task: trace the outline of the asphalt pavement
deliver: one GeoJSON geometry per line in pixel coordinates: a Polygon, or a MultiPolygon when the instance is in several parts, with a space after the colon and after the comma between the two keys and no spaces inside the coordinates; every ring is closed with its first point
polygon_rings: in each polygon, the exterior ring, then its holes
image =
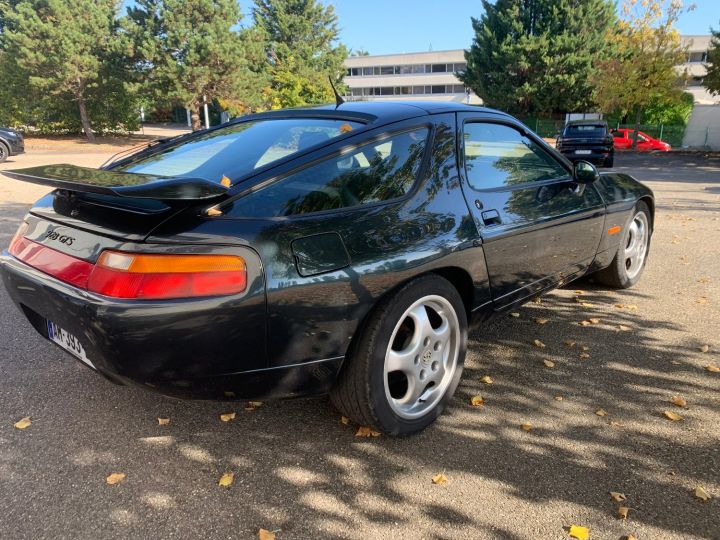
{"type": "MultiPolygon", "coordinates": [[[[162,397],[137,388],[114,386],[37,335],[0,287],[0,539],[208,538],[255,538],[260,528],[275,531],[278,539],[493,538],[512,540],[567,538],[570,525],[588,526],[591,539],[618,539],[630,534],[641,540],[720,538],[720,375],[704,367],[720,360],[720,159],[698,155],[618,156],[616,169],[633,174],[656,191],[657,205],[656,229],[646,272],[636,288],[616,292],[582,279],[516,311],[520,316],[504,316],[472,330],[464,378],[448,412],[426,431],[412,438],[355,437],[357,426],[343,424],[326,398],[270,402],[247,411],[243,403],[185,402],[162,397]],[[235,473],[230,488],[219,487],[218,480],[225,471],[235,473]],[[12,424],[29,415],[33,425],[21,431],[12,424]],[[126,474],[117,486],[105,483],[111,473],[126,474]],[[471,396],[483,395],[484,407],[470,407],[471,396]],[[712,498],[702,502],[693,492],[701,486],[712,498]],[[616,517],[619,505],[630,509],[626,521],[616,517]],[[669,403],[673,395],[687,400],[686,408],[669,403]],[[219,414],[236,411],[235,420],[220,422],[219,414]],[[443,473],[448,482],[435,486],[431,477],[443,473]],[[626,502],[614,502],[609,492],[623,493],[626,502]],[[663,412],[680,413],[682,420],[670,421],[663,412]],[[169,418],[169,425],[159,425],[158,418],[169,418]],[[580,320],[599,319],[583,327],[580,320]],[[493,384],[480,382],[488,374],[493,384]]],[[[37,190],[0,176],[0,245],[5,247],[37,190]]],[[[36,165],[29,154],[4,167],[36,165]]],[[[99,164],[107,156],[83,154],[84,163],[99,164]]]]}

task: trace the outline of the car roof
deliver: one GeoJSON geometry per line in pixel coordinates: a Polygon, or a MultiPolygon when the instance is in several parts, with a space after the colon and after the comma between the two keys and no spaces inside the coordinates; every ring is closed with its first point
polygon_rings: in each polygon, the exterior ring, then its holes
{"type": "MultiPolygon", "coordinates": [[[[340,105],[332,104],[284,109],[251,115],[250,118],[259,118],[317,116],[332,118],[356,119],[369,124],[382,124],[426,115],[450,112],[474,112],[489,113],[510,116],[505,113],[493,109],[459,103],[448,102],[414,101],[358,101],[346,102],[340,105]]],[[[241,119],[248,119],[247,115],[241,119]]]]}
{"type": "Polygon", "coordinates": [[[597,119],[591,120],[593,119],[586,119],[582,120],[572,120],[567,122],[565,126],[578,125],[594,125],[607,127],[607,123],[605,120],[597,119]]]}

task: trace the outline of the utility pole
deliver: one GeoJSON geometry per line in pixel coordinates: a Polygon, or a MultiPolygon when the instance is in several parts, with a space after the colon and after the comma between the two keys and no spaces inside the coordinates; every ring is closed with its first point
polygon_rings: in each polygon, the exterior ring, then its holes
{"type": "Polygon", "coordinates": [[[204,109],[205,125],[206,130],[210,127],[209,122],[209,118],[208,107],[206,97],[207,96],[203,95],[203,100],[204,104],[203,105],[204,109]]]}

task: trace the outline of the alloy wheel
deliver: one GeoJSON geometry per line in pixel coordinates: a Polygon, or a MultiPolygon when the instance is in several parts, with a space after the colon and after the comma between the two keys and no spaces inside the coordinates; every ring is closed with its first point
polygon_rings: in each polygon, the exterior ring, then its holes
{"type": "Polygon", "coordinates": [[[629,227],[627,237],[626,246],[624,251],[625,265],[627,276],[630,280],[636,277],[642,269],[647,252],[649,236],[649,225],[647,215],[643,212],[638,212],[634,217],[629,227]]]}

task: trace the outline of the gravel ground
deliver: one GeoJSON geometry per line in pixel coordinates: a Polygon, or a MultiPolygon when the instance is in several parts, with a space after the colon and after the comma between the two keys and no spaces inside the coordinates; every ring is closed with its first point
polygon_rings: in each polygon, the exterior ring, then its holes
{"type": "MultiPolygon", "coordinates": [[[[250,412],[238,404],[175,401],[134,388],[115,386],[69,358],[34,332],[0,289],[0,537],[9,539],[112,538],[254,538],[259,528],[278,530],[277,538],[438,538],[563,539],[570,524],[588,526],[594,539],[683,539],[720,538],[720,375],[703,368],[712,362],[720,366],[720,159],[669,155],[636,157],[620,155],[617,167],[650,185],[657,195],[657,221],[649,264],[639,285],[629,291],[610,291],[583,280],[518,310],[519,317],[505,316],[472,331],[464,378],[448,413],[421,435],[405,439],[354,437],[356,426],[345,426],[325,398],[266,403],[250,412]],[[619,520],[610,490],[627,496],[628,520],[619,520]],[[234,471],[236,482],[227,490],[216,485],[220,475],[234,471]],[[105,477],[114,471],[127,474],[122,484],[108,487],[105,477]],[[32,425],[21,432],[12,424],[24,416],[32,417],[32,425]],[[692,494],[701,485],[713,498],[703,503],[692,494]],[[669,401],[675,394],[688,400],[686,409],[675,408],[669,401]],[[469,407],[470,396],[483,395],[485,407],[469,407]],[[237,410],[235,421],[221,423],[218,414],[237,410]],[[433,485],[430,478],[441,472],[449,479],[444,485],[433,485]],[[675,423],[662,416],[669,409],[685,418],[675,423]],[[579,320],[598,318],[598,323],[580,327],[579,320]],[[170,417],[170,424],[159,427],[156,417],[170,417]],[[547,344],[543,350],[531,345],[536,338],[547,344]],[[494,379],[490,386],[479,381],[486,374],[494,379]],[[531,432],[519,427],[529,421],[531,432]]],[[[30,202],[44,191],[3,178],[0,190],[0,243],[5,247],[30,202]]],[[[97,166],[112,152],[82,152],[53,159],[97,166]]],[[[25,155],[2,167],[35,165],[50,159],[45,155],[25,155]]]]}

